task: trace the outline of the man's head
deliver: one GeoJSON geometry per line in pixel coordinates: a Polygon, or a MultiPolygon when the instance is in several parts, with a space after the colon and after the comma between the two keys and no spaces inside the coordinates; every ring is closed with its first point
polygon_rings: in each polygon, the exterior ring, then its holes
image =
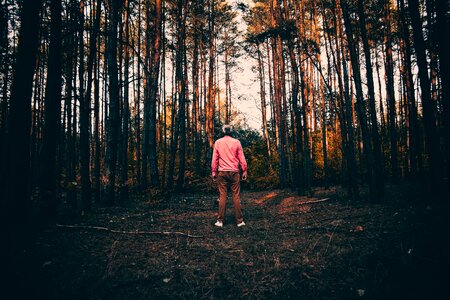
{"type": "Polygon", "coordinates": [[[228,124],[222,126],[222,132],[223,134],[228,136],[232,136],[233,132],[233,126],[228,124]]]}

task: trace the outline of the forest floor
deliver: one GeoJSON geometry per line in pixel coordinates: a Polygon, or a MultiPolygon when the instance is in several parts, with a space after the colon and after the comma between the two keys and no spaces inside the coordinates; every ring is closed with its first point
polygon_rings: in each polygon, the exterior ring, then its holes
{"type": "Polygon", "coordinates": [[[28,269],[38,288],[34,298],[40,294],[45,299],[152,299],[156,298],[207,299],[254,298],[337,299],[434,299],[443,292],[448,292],[449,253],[447,229],[448,221],[444,218],[448,205],[428,206],[418,199],[417,188],[410,185],[388,187],[385,201],[381,204],[371,204],[366,200],[348,200],[341,188],[316,189],[311,197],[300,197],[288,190],[246,191],[242,192],[242,205],[247,226],[237,228],[231,203],[228,199],[225,224],[223,228],[214,227],[216,209],[213,204],[218,193],[196,193],[174,196],[169,200],[153,200],[146,196],[135,196],[127,207],[96,207],[93,212],[80,218],[60,223],[80,227],[51,227],[39,233],[33,250],[28,255],[33,263],[28,269]]]}

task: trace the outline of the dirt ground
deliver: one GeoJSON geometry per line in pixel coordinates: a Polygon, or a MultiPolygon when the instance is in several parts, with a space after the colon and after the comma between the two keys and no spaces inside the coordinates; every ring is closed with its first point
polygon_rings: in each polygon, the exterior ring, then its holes
{"type": "Polygon", "coordinates": [[[134,196],[129,207],[97,208],[92,213],[81,218],[59,223],[81,227],[51,227],[39,233],[34,250],[29,253],[32,263],[28,270],[36,285],[35,295],[47,299],[226,299],[231,298],[272,299],[435,299],[448,289],[449,254],[446,231],[448,224],[444,212],[449,207],[443,204],[430,206],[418,200],[417,189],[413,186],[402,185],[388,188],[385,203],[371,205],[366,199],[349,201],[341,190],[337,188],[315,190],[311,197],[299,197],[289,190],[243,191],[242,203],[247,226],[236,228],[231,199],[227,204],[227,214],[224,228],[214,227],[216,209],[213,204],[218,194],[184,194],[163,200],[153,200],[148,196],[134,196]]]}

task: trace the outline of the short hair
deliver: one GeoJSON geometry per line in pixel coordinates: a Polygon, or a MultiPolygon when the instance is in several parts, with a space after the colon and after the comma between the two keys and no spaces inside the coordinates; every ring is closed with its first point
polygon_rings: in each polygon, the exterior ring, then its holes
{"type": "Polygon", "coordinates": [[[222,126],[222,132],[224,135],[228,135],[231,136],[233,132],[233,126],[228,124],[222,126]]]}

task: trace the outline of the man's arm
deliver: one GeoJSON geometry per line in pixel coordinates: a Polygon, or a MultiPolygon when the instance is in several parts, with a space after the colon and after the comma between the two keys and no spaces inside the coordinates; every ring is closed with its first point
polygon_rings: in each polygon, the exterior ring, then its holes
{"type": "Polygon", "coordinates": [[[214,144],[213,153],[211,164],[211,175],[214,181],[216,177],[217,176],[217,172],[219,159],[218,151],[216,145],[217,144],[214,144]]]}
{"type": "Polygon", "coordinates": [[[238,157],[241,168],[243,173],[242,176],[242,180],[247,180],[248,175],[247,170],[247,163],[244,154],[242,146],[240,142],[239,141],[238,153],[238,157]]]}

